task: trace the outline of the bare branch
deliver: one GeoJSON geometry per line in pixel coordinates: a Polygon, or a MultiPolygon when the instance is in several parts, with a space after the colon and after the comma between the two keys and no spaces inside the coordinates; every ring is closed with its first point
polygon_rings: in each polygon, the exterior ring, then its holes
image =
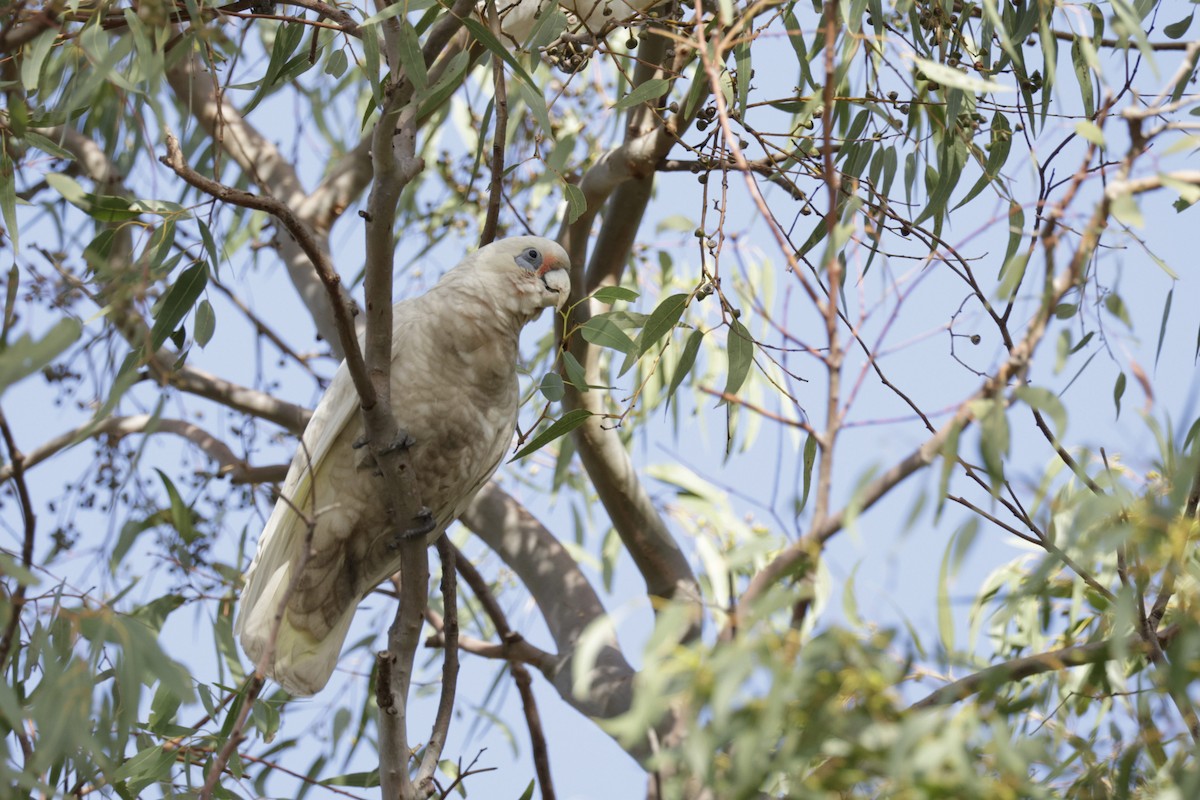
{"type": "Polygon", "coordinates": [[[444,747],[453,713],[459,666],[458,648],[459,632],[457,609],[457,582],[456,567],[460,554],[444,533],[436,540],[442,568],[441,590],[445,612],[442,628],[442,634],[445,646],[442,676],[442,687],[437,711],[431,733],[417,775],[416,784],[420,785],[431,779],[438,766],[438,762],[444,747]]]}
{"type": "MultiPolygon", "coordinates": [[[[1014,659],[992,666],[942,687],[911,706],[913,710],[937,707],[956,703],[978,693],[992,691],[1006,685],[1038,674],[1107,661],[1128,654],[1149,655],[1150,645],[1135,638],[1128,638],[1124,640],[1110,639],[1014,659]]],[[[1159,646],[1167,646],[1181,630],[1174,626],[1158,633],[1159,646]]]]}
{"type": "Polygon", "coordinates": [[[187,439],[219,465],[218,475],[230,477],[236,483],[255,483],[277,479],[279,467],[269,467],[258,470],[236,456],[228,445],[197,425],[185,420],[155,417],[151,415],[137,415],[125,417],[111,417],[98,421],[91,421],[57,436],[36,448],[23,458],[20,469],[15,461],[0,467],[0,484],[15,477],[19,471],[27,470],[69,447],[84,437],[112,436],[118,439],[133,434],[169,433],[187,439]]]}
{"type": "MultiPolygon", "coordinates": [[[[18,448],[6,417],[0,408],[0,434],[4,441],[10,460],[11,473],[15,483],[23,524],[23,533],[21,557],[22,567],[27,571],[32,567],[33,551],[36,532],[36,518],[31,497],[25,478],[26,459],[18,448]]],[[[16,588],[8,598],[8,620],[0,640],[0,669],[3,669],[17,639],[21,613],[26,597],[27,585],[18,579],[16,588]]]]}

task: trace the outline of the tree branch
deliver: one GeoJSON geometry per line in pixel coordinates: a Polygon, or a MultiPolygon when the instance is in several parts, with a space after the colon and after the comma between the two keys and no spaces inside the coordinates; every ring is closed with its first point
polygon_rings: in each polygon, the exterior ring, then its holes
{"type": "MultiPolygon", "coordinates": [[[[1000,687],[1038,674],[1107,661],[1120,655],[1134,654],[1149,655],[1151,645],[1134,637],[1122,639],[1109,639],[1015,659],[992,666],[942,687],[911,706],[910,711],[953,704],[980,692],[990,692],[1000,687]]],[[[1167,646],[1181,630],[1173,626],[1158,633],[1159,646],[1167,646]]]]}

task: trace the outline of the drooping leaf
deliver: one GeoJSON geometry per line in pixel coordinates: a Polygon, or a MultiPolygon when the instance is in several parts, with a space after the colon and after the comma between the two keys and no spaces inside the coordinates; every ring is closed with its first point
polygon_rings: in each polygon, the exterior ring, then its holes
{"type": "Polygon", "coordinates": [[[668,403],[691,370],[695,362],[703,336],[703,331],[696,329],[690,333],[671,379],[667,394],[668,403]]]}
{"type": "Polygon", "coordinates": [[[179,325],[196,303],[207,284],[208,276],[206,263],[196,263],[182,273],[163,298],[151,330],[151,348],[156,352],[166,341],[179,325]]]}
{"type": "Polygon", "coordinates": [[[585,340],[592,344],[616,350],[627,355],[634,350],[634,342],[607,314],[600,314],[592,317],[580,327],[580,333],[585,340]]]}
{"type": "Polygon", "coordinates": [[[737,394],[747,377],[753,362],[754,344],[749,332],[738,319],[733,319],[730,324],[727,339],[728,371],[724,394],[732,396],[737,394]]]}
{"type": "Polygon", "coordinates": [[[0,353],[0,393],[12,385],[43,368],[80,338],[82,328],[79,322],[70,316],[61,319],[40,339],[35,341],[27,335],[21,336],[0,353]]]}
{"type": "Polygon", "coordinates": [[[803,449],[802,464],[802,493],[795,510],[798,516],[803,510],[811,493],[812,483],[812,472],[816,459],[818,443],[815,436],[809,434],[806,438],[803,449]]]}
{"type": "Polygon", "coordinates": [[[547,444],[569,433],[584,423],[593,414],[585,409],[574,409],[567,412],[537,435],[509,459],[509,463],[520,459],[541,448],[547,444]]]}
{"type": "Polygon", "coordinates": [[[215,313],[208,299],[202,299],[196,309],[193,334],[194,339],[201,348],[205,347],[210,341],[215,330],[215,313]]]}
{"type": "Polygon", "coordinates": [[[661,78],[653,78],[643,83],[621,98],[614,106],[614,110],[623,110],[659,98],[666,92],[670,85],[668,80],[661,78]]]}
{"type": "Polygon", "coordinates": [[[639,297],[639,293],[631,289],[618,286],[605,286],[597,290],[592,295],[595,300],[610,305],[615,302],[620,301],[632,302],[639,297]]]}
{"type": "Polygon", "coordinates": [[[547,372],[543,377],[539,385],[539,390],[546,399],[552,402],[556,402],[561,401],[565,394],[565,389],[563,380],[557,373],[551,372],[547,372]]]}

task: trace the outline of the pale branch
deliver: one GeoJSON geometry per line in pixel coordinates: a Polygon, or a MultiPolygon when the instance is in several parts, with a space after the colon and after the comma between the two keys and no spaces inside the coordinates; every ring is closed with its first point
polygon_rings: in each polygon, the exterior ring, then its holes
{"type": "Polygon", "coordinates": [[[397,589],[399,601],[394,620],[388,631],[388,648],[376,654],[377,674],[376,698],[379,709],[379,767],[383,797],[409,800],[422,791],[422,787],[413,783],[408,771],[408,762],[411,756],[407,730],[407,702],[412,680],[414,655],[419,643],[422,621],[427,601],[429,574],[426,542],[423,537],[403,537],[398,545],[401,555],[401,571],[397,589]]]}
{"type": "Polygon", "coordinates": [[[1145,177],[1109,183],[1105,189],[1105,194],[1110,202],[1122,196],[1129,194],[1138,194],[1159,189],[1169,185],[1174,182],[1196,186],[1200,186],[1200,170],[1181,170],[1173,172],[1157,174],[1145,177]]]}
{"type": "MultiPolygon", "coordinates": [[[[238,458],[227,444],[199,426],[186,420],[158,417],[144,414],[124,417],[110,417],[97,421],[90,421],[49,440],[24,456],[22,469],[27,470],[71,446],[82,438],[108,436],[116,440],[134,434],[170,433],[188,440],[219,465],[218,475],[230,478],[237,483],[262,482],[278,475],[276,467],[267,467],[260,471],[250,466],[244,459],[238,458]]],[[[16,463],[0,465],[0,484],[17,475],[16,463]]]]}
{"type": "Polygon", "coordinates": [[[0,30],[0,53],[13,53],[24,45],[48,30],[58,29],[59,23],[59,16],[66,7],[64,0],[53,0],[44,7],[34,11],[23,19],[11,15],[0,30]]]}
{"type": "MultiPolygon", "coordinates": [[[[557,239],[572,258],[572,287],[566,331],[575,330],[591,316],[590,307],[582,299],[593,290],[588,277],[617,282],[622,274],[646,206],[656,164],[669,152],[686,120],[675,120],[676,126],[666,124],[661,117],[638,108],[630,111],[625,142],[605,154],[586,172],[580,184],[587,206],[575,223],[564,222],[557,239]],[[602,208],[607,208],[605,224],[594,247],[591,266],[587,266],[587,244],[593,222],[602,208]]],[[[650,595],[699,602],[699,588],[691,568],[641,482],[626,450],[616,433],[603,427],[601,412],[604,399],[600,391],[581,393],[568,386],[565,407],[587,409],[594,414],[575,431],[580,457],[617,532],[645,580],[650,595]]],[[[662,73],[661,63],[668,58],[665,38],[650,34],[641,43],[635,81],[643,83],[662,73]]],[[[589,383],[599,384],[599,351],[576,334],[565,343],[589,373],[589,383]]],[[[697,614],[696,631],[702,618],[697,614]]]]}
{"type": "Polygon", "coordinates": [[[445,643],[440,697],[431,733],[424,751],[415,782],[419,786],[432,779],[445,745],[453,713],[459,667],[459,627],[457,607],[457,584],[456,565],[460,554],[443,532],[436,542],[442,568],[441,589],[445,613],[441,628],[445,643]]]}
{"type": "MultiPolygon", "coordinates": [[[[459,633],[458,648],[464,652],[491,660],[507,661],[516,664],[528,664],[541,672],[553,674],[556,664],[556,656],[538,648],[519,635],[510,641],[492,642],[459,633]]],[[[430,609],[426,609],[426,619],[438,631],[425,639],[425,646],[432,648],[444,648],[448,645],[442,629],[444,623],[441,615],[430,609]]]]}
{"type": "Polygon", "coordinates": [[[539,608],[558,651],[557,661],[547,677],[567,702],[587,716],[610,718],[631,708],[633,671],[623,655],[599,597],[574,559],[549,531],[518,502],[492,481],[484,486],[459,519],[511,568],[539,608]],[[602,635],[603,639],[586,685],[576,692],[572,665],[578,644],[589,633],[602,635]]]}
{"type": "MultiPolygon", "coordinates": [[[[1135,637],[1115,638],[1022,657],[994,665],[942,687],[910,706],[911,711],[954,704],[976,694],[989,692],[1036,675],[1087,665],[1100,663],[1133,654],[1148,656],[1151,650],[1150,644],[1135,637]]],[[[1157,633],[1159,647],[1167,647],[1181,629],[1176,625],[1157,633]]]]}
{"type": "Polygon", "coordinates": [[[341,8],[318,0],[277,0],[286,5],[290,5],[314,11],[322,18],[330,19],[340,27],[341,31],[352,37],[361,38],[362,34],[361,28],[351,15],[341,8]]]}
{"type": "Polygon", "coordinates": [[[329,344],[337,356],[346,358],[340,333],[339,306],[353,304],[343,287],[338,289],[338,299],[331,304],[322,280],[312,271],[315,265],[320,272],[318,260],[329,262],[328,228],[315,223],[325,223],[329,216],[320,202],[329,196],[325,194],[310,202],[292,165],[275,146],[253,126],[228,102],[217,86],[215,76],[204,76],[199,59],[194,55],[182,60],[167,73],[168,81],[179,100],[187,106],[191,116],[207,131],[213,142],[234,160],[249,179],[291,211],[292,218],[303,222],[303,234],[297,225],[285,225],[286,234],[278,241],[278,251],[293,284],[313,319],[318,332],[329,344]]]}
{"type": "Polygon", "coordinates": [[[265,392],[233,383],[194,366],[185,365],[177,370],[166,374],[165,378],[171,386],[181,391],[199,396],[242,413],[272,422],[297,435],[302,433],[313,413],[308,409],[279,399],[265,392]]]}

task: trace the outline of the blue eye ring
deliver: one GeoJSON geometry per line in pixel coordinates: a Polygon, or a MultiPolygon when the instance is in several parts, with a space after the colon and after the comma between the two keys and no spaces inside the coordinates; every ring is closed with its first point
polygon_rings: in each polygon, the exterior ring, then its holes
{"type": "Polygon", "coordinates": [[[514,259],[516,263],[526,269],[536,272],[541,266],[544,260],[542,253],[537,248],[531,247],[527,247],[520,252],[514,259]]]}

